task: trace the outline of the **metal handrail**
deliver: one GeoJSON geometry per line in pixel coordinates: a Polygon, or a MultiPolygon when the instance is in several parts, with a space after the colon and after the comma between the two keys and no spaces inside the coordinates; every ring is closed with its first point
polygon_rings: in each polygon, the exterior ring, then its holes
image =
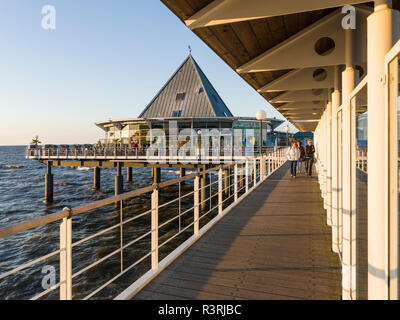
{"type": "MultiPolygon", "coordinates": [[[[232,158],[233,159],[239,157],[241,158],[246,156],[255,157],[259,155],[260,151],[260,147],[230,147],[210,148],[206,150],[195,148],[180,148],[179,151],[184,156],[180,156],[174,149],[168,147],[164,148],[131,148],[127,147],[121,148],[115,148],[104,147],[100,148],[94,147],[84,149],[80,148],[46,147],[47,148],[27,146],[26,149],[26,158],[37,159],[79,159],[83,158],[88,159],[93,159],[120,158],[122,157],[131,159],[132,157],[137,159],[149,156],[148,155],[146,150],[157,151],[149,157],[159,158],[166,157],[189,159],[194,157],[199,158],[206,156],[207,158],[224,157],[232,158]],[[195,150],[195,154],[193,155],[189,154],[195,150]]],[[[279,147],[262,147],[262,153],[274,153],[270,150],[276,150],[283,147],[279,147]]]]}

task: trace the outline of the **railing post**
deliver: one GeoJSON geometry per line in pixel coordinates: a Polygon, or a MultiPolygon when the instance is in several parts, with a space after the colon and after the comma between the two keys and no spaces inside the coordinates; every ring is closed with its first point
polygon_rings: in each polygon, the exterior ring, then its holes
{"type": "Polygon", "coordinates": [[[194,180],[194,235],[198,235],[199,231],[199,179],[199,175],[197,175],[194,180]]]}
{"type": "MultiPolygon", "coordinates": [[[[72,219],[70,216],[65,218],[64,217],[60,227],[60,284],[60,300],[72,300],[72,219]]],[[[69,212],[71,212],[69,208],[69,212]]]]}
{"type": "Polygon", "coordinates": [[[223,190],[222,192],[223,187],[222,183],[223,179],[223,173],[222,166],[219,170],[218,175],[218,214],[222,214],[222,202],[223,190]]]}
{"type": "Polygon", "coordinates": [[[271,161],[272,170],[270,171],[274,172],[275,170],[275,148],[272,154],[271,161]]]}
{"type": "Polygon", "coordinates": [[[257,159],[255,156],[253,160],[254,168],[254,180],[253,185],[254,187],[257,183],[257,159]]]}
{"type": "Polygon", "coordinates": [[[249,165],[248,160],[246,157],[245,170],[245,189],[246,193],[248,192],[249,188],[249,165]]]}
{"type": "Polygon", "coordinates": [[[279,168],[280,164],[280,149],[278,149],[277,154],[277,170],[279,168]]]}
{"type": "Polygon", "coordinates": [[[279,168],[280,164],[280,149],[278,149],[277,154],[277,170],[279,168]]]}
{"type": "Polygon", "coordinates": [[[158,201],[159,191],[157,186],[153,191],[151,199],[152,203],[151,222],[151,259],[152,269],[154,270],[158,269],[158,201]]]}
{"type": "Polygon", "coordinates": [[[271,158],[271,172],[274,172],[275,170],[275,149],[272,153],[271,158]]]}
{"type": "Polygon", "coordinates": [[[276,164],[276,169],[279,168],[280,164],[280,149],[277,149],[276,157],[276,161],[277,165],[276,164]]]}
{"type": "Polygon", "coordinates": [[[238,165],[236,162],[234,165],[234,201],[237,202],[238,200],[238,177],[237,179],[238,171],[238,165]]]}
{"type": "Polygon", "coordinates": [[[261,177],[261,181],[264,181],[265,179],[265,157],[264,153],[261,157],[260,162],[261,177]]]}

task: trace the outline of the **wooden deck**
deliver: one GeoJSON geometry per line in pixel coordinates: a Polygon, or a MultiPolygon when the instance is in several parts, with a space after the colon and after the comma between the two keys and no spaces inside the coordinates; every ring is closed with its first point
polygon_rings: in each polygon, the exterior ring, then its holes
{"type": "Polygon", "coordinates": [[[204,236],[138,294],[134,299],[219,299],[341,299],[341,268],[338,256],[331,252],[331,230],[326,225],[326,216],[324,212],[318,183],[315,177],[298,176],[296,180],[290,179],[289,166],[285,164],[204,236]]]}

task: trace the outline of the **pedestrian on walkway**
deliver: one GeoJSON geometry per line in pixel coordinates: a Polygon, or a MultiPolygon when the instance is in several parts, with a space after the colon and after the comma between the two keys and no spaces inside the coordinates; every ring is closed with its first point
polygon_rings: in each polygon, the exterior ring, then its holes
{"type": "Polygon", "coordinates": [[[305,153],[306,161],[305,166],[306,170],[306,174],[308,174],[308,176],[312,176],[312,169],[314,162],[315,147],[314,146],[311,139],[308,140],[308,144],[305,148],[305,153]]]}
{"type": "Polygon", "coordinates": [[[296,176],[297,162],[300,157],[300,151],[297,145],[296,141],[292,141],[291,146],[287,151],[287,158],[290,163],[291,167],[291,176],[292,178],[296,178],[296,176]]]}
{"type": "Polygon", "coordinates": [[[304,148],[301,143],[301,141],[297,141],[297,146],[299,149],[300,153],[300,157],[298,161],[297,171],[300,173],[302,173],[302,170],[303,164],[305,160],[305,152],[304,148]]]}

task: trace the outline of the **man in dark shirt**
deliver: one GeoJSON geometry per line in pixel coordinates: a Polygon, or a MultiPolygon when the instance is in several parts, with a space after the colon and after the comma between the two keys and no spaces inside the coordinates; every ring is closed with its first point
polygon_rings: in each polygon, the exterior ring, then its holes
{"type": "Polygon", "coordinates": [[[311,139],[308,140],[308,144],[305,148],[305,153],[306,163],[305,161],[306,174],[308,173],[309,176],[312,176],[312,169],[314,161],[314,158],[315,148],[313,144],[311,139]]]}

